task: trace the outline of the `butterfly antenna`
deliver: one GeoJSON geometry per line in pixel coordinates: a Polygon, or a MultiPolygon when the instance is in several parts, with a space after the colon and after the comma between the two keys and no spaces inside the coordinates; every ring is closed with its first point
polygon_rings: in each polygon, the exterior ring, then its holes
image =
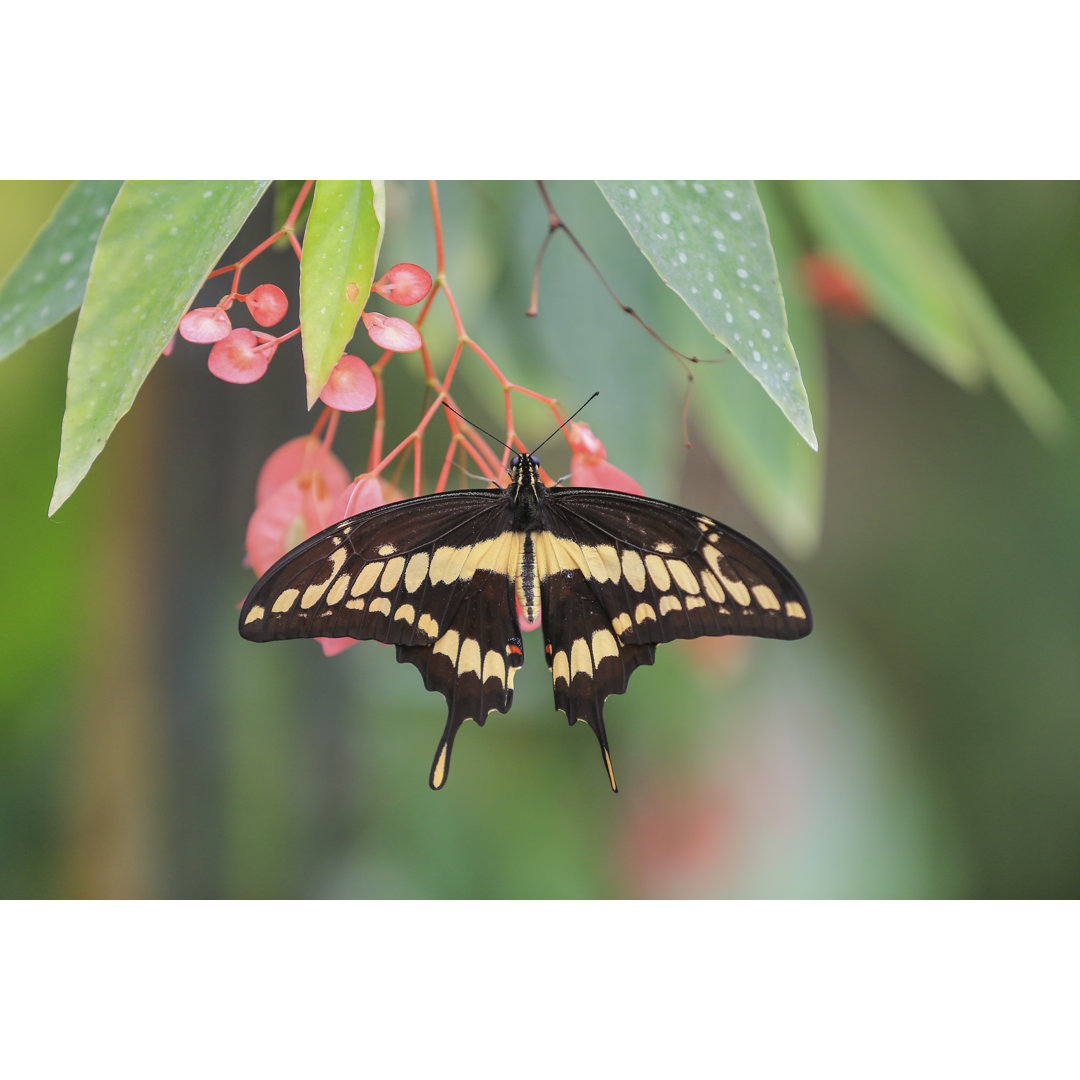
{"type": "Polygon", "coordinates": [[[472,427],[484,434],[509,450],[513,453],[518,453],[513,447],[467,418],[445,401],[442,401],[443,407],[458,416],[472,427]]]}
{"type": "Polygon", "coordinates": [[[552,438],[556,435],[588,405],[600,393],[596,390],[573,414],[560,424],[558,428],[553,432],[540,444],[531,451],[530,455],[536,453],[552,438]]]}

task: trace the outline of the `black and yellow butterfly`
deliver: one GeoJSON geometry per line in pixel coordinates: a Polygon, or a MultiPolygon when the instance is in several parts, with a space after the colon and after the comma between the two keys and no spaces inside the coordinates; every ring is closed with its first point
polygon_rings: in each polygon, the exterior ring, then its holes
{"type": "Polygon", "coordinates": [[[450,709],[429,776],[432,789],[446,782],[453,739],[465,719],[483,725],[490,712],[510,710],[514,675],[524,656],[515,600],[529,623],[541,618],[556,707],[573,723],[584,720],[597,736],[613,791],[617,790],[603,721],[603,704],[610,694],[623,693],[636,666],[653,663],[656,644],[678,638],[732,634],[784,639],[804,638],[813,626],[807,599],[795,579],[777,560],[752,541],[703,514],[657,500],[602,489],[549,487],[540,480],[538,460],[530,454],[514,457],[507,488],[437,493],[382,506],[331,526],[290,551],[262,576],[241,607],[239,633],[248,640],[345,636],[397,645],[397,660],[417,665],[427,689],[443,693],[450,709]]]}

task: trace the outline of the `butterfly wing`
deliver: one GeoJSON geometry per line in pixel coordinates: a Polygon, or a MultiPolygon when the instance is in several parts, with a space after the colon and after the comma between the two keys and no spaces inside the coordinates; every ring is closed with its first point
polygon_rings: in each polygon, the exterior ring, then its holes
{"type": "Polygon", "coordinates": [[[512,508],[504,491],[448,492],[390,504],[340,522],[297,546],[266,572],[246,598],[240,614],[240,635],[254,641],[310,637],[351,637],[397,645],[397,660],[414,664],[420,671],[427,689],[442,692],[448,703],[448,718],[429,777],[434,789],[445,784],[454,735],[467,718],[482,725],[490,711],[507,712],[512,702],[513,676],[523,657],[514,599],[514,577],[520,556],[521,535],[511,530],[512,508]]]}
{"type": "Polygon", "coordinates": [[[542,507],[542,529],[536,540],[546,658],[552,672],[556,708],[564,712],[571,724],[583,719],[596,733],[611,783],[615,787],[603,718],[603,703],[610,694],[624,692],[634,668],[653,662],[656,644],[678,638],[731,634],[792,639],[809,634],[812,624],[808,601],[795,579],[777,560],[748,538],[704,515],[670,503],[598,489],[553,488],[547,491],[542,507]]]}

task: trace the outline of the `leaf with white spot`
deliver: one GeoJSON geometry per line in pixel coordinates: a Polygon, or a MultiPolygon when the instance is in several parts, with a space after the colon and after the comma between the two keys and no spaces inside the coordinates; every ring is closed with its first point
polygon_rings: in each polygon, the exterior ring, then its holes
{"type": "Polygon", "coordinates": [[[78,308],[84,297],[92,257],[101,229],[122,181],[80,181],[69,189],[49,221],[39,233],[31,247],[0,288],[0,360],[78,308]]]}
{"type": "Polygon", "coordinates": [[[767,211],[772,241],[781,274],[792,342],[796,345],[822,448],[815,454],[787,421],[735,366],[720,365],[709,377],[696,379],[690,405],[694,428],[735,485],[746,504],[791,553],[806,558],[816,547],[820,538],[824,495],[824,449],[827,442],[825,368],[820,309],[807,297],[800,273],[801,250],[795,228],[771,184],[758,184],[758,192],[767,211]]]}
{"type": "Polygon", "coordinates": [[[127,181],[119,192],[100,234],[71,351],[58,473],[49,512],[54,513],[80,484],[120,418],[129,410],[141,385],[175,332],[179,319],[268,186],[269,181],[127,181]]]}
{"type": "Polygon", "coordinates": [[[302,254],[300,284],[300,317],[309,409],[314,403],[352,337],[371,290],[380,247],[385,216],[385,193],[382,181],[317,181],[307,224],[302,254]]]}
{"type": "Polygon", "coordinates": [[[799,364],[789,338],[784,301],[765,217],[752,181],[598,181],[599,188],[664,282],[677,293],[719,342],[731,351],[746,370],[756,379],[807,443],[816,450],[817,440],[799,364]]]}

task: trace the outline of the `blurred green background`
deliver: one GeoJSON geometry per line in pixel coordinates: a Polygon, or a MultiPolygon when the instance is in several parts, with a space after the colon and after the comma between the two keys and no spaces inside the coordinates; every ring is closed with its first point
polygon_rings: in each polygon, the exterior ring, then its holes
{"type": "MultiPolygon", "coordinates": [[[[0,559],[0,895],[7,897],[1076,897],[1080,891],[1080,465],[1074,432],[1042,442],[994,389],[960,389],[873,320],[822,315],[820,337],[794,314],[807,308],[793,263],[780,266],[824,454],[824,509],[818,546],[772,531],[711,455],[721,456],[707,410],[694,412],[692,451],[682,449],[682,369],[616,307],[564,238],[556,237],[544,263],[538,319],[523,317],[546,214],[533,186],[525,183],[442,184],[449,277],[469,331],[511,377],[572,407],[600,389],[585,419],[647,493],[696,507],[755,537],[793,568],[814,605],[815,631],[805,642],[732,641],[665,645],[605,712],[621,793],[611,796],[591,732],[554,712],[540,634],[529,636],[512,712],[460,732],[448,788],[432,794],[425,781],[446,708],[388,648],[364,643],[329,661],[312,641],[251,645],[236,634],[237,605],[254,580],[241,561],[258,466],[277,445],[310,429],[297,350],[281,349],[265,380],[248,387],[227,386],[207,374],[204,349],[183,344],[157,366],[84,484],[51,520],[45,516],[55,474],[73,316],[0,363],[2,555],[0,559]]],[[[1073,418],[1080,398],[1080,184],[935,183],[924,187],[960,250],[1073,418]]],[[[554,202],[623,299],[679,350],[705,357],[722,352],[643,260],[592,184],[551,184],[554,202]]],[[[0,183],[0,278],[14,265],[67,188],[64,183],[0,183]]],[[[382,267],[401,259],[435,268],[426,187],[391,184],[382,267]]],[[[418,357],[397,357],[388,371],[389,445],[413,428],[424,400],[418,357]]],[[[454,387],[475,422],[499,430],[502,395],[473,358],[454,387]]],[[[334,448],[354,471],[364,467],[373,417],[345,417],[334,448]]],[[[536,444],[551,432],[550,413],[523,400],[515,413],[522,436],[536,444]]],[[[275,280],[295,298],[296,261],[279,252],[248,281],[275,280]]],[[[695,384],[733,385],[754,387],[734,363],[698,368],[695,384]]],[[[248,250],[271,230],[270,199],[249,222],[234,250],[248,250]]],[[[443,313],[424,333],[443,365],[454,340],[443,313]]],[[[543,458],[553,476],[567,471],[565,444],[553,439],[543,458]]],[[[784,184],[762,189],[767,209],[794,201],[784,184]]]]}

